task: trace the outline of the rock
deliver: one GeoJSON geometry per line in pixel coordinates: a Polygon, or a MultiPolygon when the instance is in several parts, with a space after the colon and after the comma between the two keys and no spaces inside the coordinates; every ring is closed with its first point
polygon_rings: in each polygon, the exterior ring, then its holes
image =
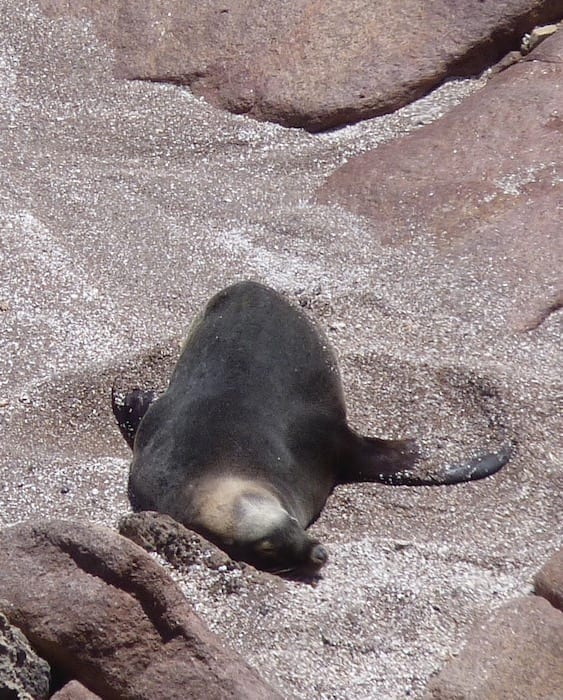
{"type": "Polygon", "coordinates": [[[285,590],[285,582],[278,576],[259,570],[244,562],[233,561],[227,554],[200,535],[174,520],[171,516],[151,511],[143,511],[125,515],[120,519],[119,526],[120,533],[149,552],[156,552],[180,572],[189,572],[192,566],[204,567],[214,573],[215,578],[211,578],[212,589],[230,593],[240,593],[244,591],[245,596],[251,596],[255,604],[259,604],[265,593],[264,588],[279,593],[285,590]]]}
{"type": "Polygon", "coordinates": [[[12,626],[4,615],[0,613],[0,698],[19,700],[41,700],[49,697],[50,673],[49,665],[32,650],[27,640],[20,630],[12,626]]]}
{"type": "Polygon", "coordinates": [[[77,681],[73,680],[68,683],[51,697],[51,700],[101,700],[99,696],[90,691],[77,681]]]}
{"type": "Polygon", "coordinates": [[[536,594],[545,598],[554,606],[563,612],[563,548],[553,555],[536,575],[534,581],[536,594]]]}
{"type": "MultiPolygon", "coordinates": [[[[561,306],[560,273],[563,266],[563,243],[559,207],[563,197],[563,123],[560,85],[563,75],[563,31],[558,31],[525,59],[492,78],[489,83],[439,120],[399,140],[353,158],[329,177],[318,193],[318,202],[337,203],[355,213],[370,217],[375,222],[373,236],[390,245],[408,247],[414,242],[437,248],[445,263],[454,264],[457,275],[470,277],[482,284],[496,277],[500,289],[510,289],[500,320],[515,332],[534,329],[561,306]]],[[[472,299],[450,299],[458,316],[472,313],[472,299]]]]}
{"type": "Polygon", "coordinates": [[[528,34],[525,34],[521,45],[521,49],[522,53],[528,53],[532,50],[548,37],[555,33],[561,25],[561,24],[553,24],[536,27],[528,34]]]}
{"type": "Polygon", "coordinates": [[[156,552],[162,556],[174,566],[181,570],[185,570],[195,564],[200,564],[212,570],[241,568],[239,564],[230,559],[227,554],[198,534],[182,525],[170,516],[151,511],[143,511],[124,516],[119,523],[120,534],[134,542],[149,552],[156,552]]]}
{"type": "Polygon", "coordinates": [[[502,59],[489,69],[489,74],[492,75],[501,72],[505,70],[516,63],[522,60],[524,56],[520,51],[510,51],[501,58],[502,59]]]}
{"type": "Polygon", "coordinates": [[[128,698],[140,700],[152,698],[248,698],[279,697],[246,663],[221,644],[191,609],[179,589],[156,562],[139,547],[107,528],[66,521],[50,521],[39,524],[21,524],[0,532],[0,608],[12,622],[20,627],[43,656],[56,668],[104,698],[128,698]]]}
{"type": "Polygon", "coordinates": [[[41,7],[51,16],[73,15],[93,18],[98,32],[116,51],[116,74],[122,77],[172,82],[190,86],[191,90],[223,109],[314,131],[326,129],[394,110],[425,93],[449,76],[474,74],[498,60],[537,24],[559,20],[561,12],[551,0],[507,0],[491,3],[463,0],[440,0],[425,8],[416,0],[379,2],[377,12],[367,0],[334,0],[322,3],[310,0],[288,3],[264,3],[257,0],[227,0],[221,4],[208,0],[192,3],[147,1],[142,4],[127,0],[109,5],[101,0],[70,4],[67,0],[40,0],[41,7]]]}
{"type": "Polygon", "coordinates": [[[491,619],[475,627],[466,646],[458,657],[448,662],[436,678],[431,681],[425,696],[426,700],[514,700],[560,700],[563,686],[563,615],[543,599],[530,596],[518,599],[497,610],[491,619]]]}

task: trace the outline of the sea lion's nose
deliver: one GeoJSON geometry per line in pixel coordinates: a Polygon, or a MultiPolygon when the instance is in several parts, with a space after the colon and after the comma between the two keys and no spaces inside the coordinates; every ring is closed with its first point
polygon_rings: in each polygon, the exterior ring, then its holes
{"type": "Polygon", "coordinates": [[[311,550],[309,557],[311,562],[317,567],[319,568],[325,564],[328,559],[328,554],[325,548],[321,544],[316,544],[311,550]]]}

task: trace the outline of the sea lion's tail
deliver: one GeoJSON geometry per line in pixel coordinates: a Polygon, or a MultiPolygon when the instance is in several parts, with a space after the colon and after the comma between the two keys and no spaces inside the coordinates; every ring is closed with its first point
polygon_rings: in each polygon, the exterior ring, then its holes
{"type": "Polygon", "coordinates": [[[433,473],[425,470],[424,461],[420,456],[415,440],[395,440],[391,441],[354,435],[354,449],[350,450],[341,478],[341,482],[377,482],[393,485],[422,486],[451,485],[485,478],[499,471],[510,459],[513,449],[509,442],[496,452],[485,453],[461,463],[433,473]]]}
{"type": "Polygon", "coordinates": [[[152,403],[156,400],[157,394],[152,390],[143,390],[136,388],[131,391],[126,393],[116,390],[114,382],[111,393],[112,409],[120,431],[125,440],[131,449],[133,448],[135,436],[139,425],[143,417],[152,403]]]}

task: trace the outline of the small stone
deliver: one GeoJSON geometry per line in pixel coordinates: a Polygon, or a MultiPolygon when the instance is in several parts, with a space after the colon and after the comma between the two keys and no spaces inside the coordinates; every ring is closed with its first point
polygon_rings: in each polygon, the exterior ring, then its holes
{"type": "Polygon", "coordinates": [[[395,551],[401,551],[408,548],[412,546],[412,542],[399,540],[397,540],[393,542],[393,547],[395,551]]]}
{"type": "Polygon", "coordinates": [[[330,331],[338,332],[346,329],[346,323],[339,321],[335,321],[331,323],[328,325],[330,331]]]}
{"type": "Polygon", "coordinates": [[[547,24],[549,25],[538,26],[533,29],[531,33],[525,34],[522,41],[521,49],[522,53],[526,54],[533,50],[537,46],[548,37],[550,36],[560,28],[560,24],[547,24]]]}

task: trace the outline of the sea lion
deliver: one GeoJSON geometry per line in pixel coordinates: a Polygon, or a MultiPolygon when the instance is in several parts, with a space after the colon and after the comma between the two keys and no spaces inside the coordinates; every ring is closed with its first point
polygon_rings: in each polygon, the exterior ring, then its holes
{"type": "Polygon", "coordinates": [[[277,573],[290,571],[314,575],[327,560],[326,549],[304,531],[317,518],[335,484],[364,481],[414,485],[451,484],[490,476],[509,460],[509,447],[431,476],[420,477],[413,470],[420,458],[414,440],[386,440],[358,435],[347,425],[345,403],[336,359],[328,343],[303,312],[269,287],[246,280],[216,293],[193,324],[166,391],[157,399],[153,391],[134,390],[121,401],[113,394],[113,410],[124,437],[134,449],[129,479],[129,497],[135,509],[165,512],[218,545],[233,557],[277,573]]]}

